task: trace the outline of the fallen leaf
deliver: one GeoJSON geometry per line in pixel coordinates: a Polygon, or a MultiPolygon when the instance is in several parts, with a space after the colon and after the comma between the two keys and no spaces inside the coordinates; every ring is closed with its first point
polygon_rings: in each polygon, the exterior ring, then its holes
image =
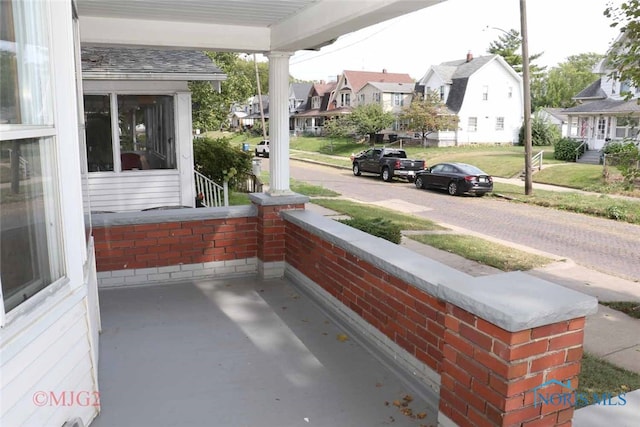
{"type": "Polygon", "coordinates": [[[389,402],[387,401],[384,402],[385,406],[389,406],[389,402]]]}
{"type": "Polygon", "coordinates": [[[417,414],[416,413],[416,418],[418,419],[422,419],[426,418],[427,414],[425,412],[421,412],[417,414]]]}
{"type": "Polygon", "coordinates": [[[284,306],[283,305],[282,310],[286,310],[287,308],[288,307],[284,306]]]}
{"type": "Polygon", "coordinates": [[[402,408],[401,411],[405,416],[411,417],[413,416],[412,409],[410,408],[402,408]]]}
{"type": "Polygon", "coordinates": [[[625,390],[629,390],[629,387],[626,385],[621,385],[620,387],[621,389],[627,391],[625,390]]]}
{"type": "Polygon", "coordinates": [[[394,406],[399,407],[401,406],[401,402],[398,400],[394,400],[393,403],[394,406]]]}
{"type": "Polygon", "coordinates": [[[344,342],[348,340],[350,338],[345,334],[338,334],[337,336],[337,340],[341,342],[344,342]]]}
{"type": "Polygon", "coordinates": [[[411,395],[407,394],[408,395],[403,396],[403,400],[407,402],[409,402],[413,401],[413,397],[411,395]]]}
{"type": "Polygon", "coordinates": [[[327,335],[329,334],[326,332],[321,333],[326,336],[327,335]]]}
{"type": "Polygon", "coordinates": [[[382,387],[384,385],[381,383],[377,383],[374,385],[378,388],[382,387]]]}

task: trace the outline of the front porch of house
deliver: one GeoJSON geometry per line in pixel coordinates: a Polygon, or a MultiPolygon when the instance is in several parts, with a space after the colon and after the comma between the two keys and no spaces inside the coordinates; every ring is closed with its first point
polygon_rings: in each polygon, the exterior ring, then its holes
{"type": "Polygon", "coordinates": [[[319,420],[317,425],[374,425],[392,421],[420,425],[421,421],[402,414],[393,404],[405,392],[413,396],[412,413],[427,413],[427,425],[521,425],[535,420],[547,425],[570,425],[574,409],[566,404],[541,406],[534,403],[536,392],[558,393],[556,382],[577,381],[582,353],[584,317],[597,309],[595,299],[519,272],[474,278],[418,254],[305,209],[306,196],[275,196],[254,192],[251,206],[99,215],[94,216],[94,233],[103,322],[100,362],[102,412],[95,425],[114,425],[120,416],[142,416],[148,406],[151,417],[170,420],[183,415],[195,426],[202,417],[219,421],[218,425],[306,425],[306,419],[319,420]]]}

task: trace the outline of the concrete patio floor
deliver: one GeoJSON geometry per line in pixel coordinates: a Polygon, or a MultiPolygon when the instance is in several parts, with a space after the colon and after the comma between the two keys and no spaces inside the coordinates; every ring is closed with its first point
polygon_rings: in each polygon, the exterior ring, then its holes
{"type": "Polygon", "coordinates": [[[100,339],[99,382],[102,412],[91,425],[96,427],[137,426],[225,427],[352,426],[436,426],[437,409],[429,405],[411,379],[375,358],[351,334],[346,341],[341,334],[349,334],[286,280],[261,281],[253,278],[244,279],[191,281],[177,284],[100,290],[100,300],[103,330],[100,339]],[[426,419],[407,416],[395,405],[408,395],[414,399],[407,405],[414,414],[427,413],[426,419]]]}

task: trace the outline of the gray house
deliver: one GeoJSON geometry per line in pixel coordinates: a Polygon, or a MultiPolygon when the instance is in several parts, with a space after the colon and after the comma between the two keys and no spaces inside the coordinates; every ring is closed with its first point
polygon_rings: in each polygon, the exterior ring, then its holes
{"type": "Polygon", "coordinates": [[[190,50],[160,50],[124,48],[82,47],[84,110],[86,125],[86,163],[88,175],[88,190],[92,198],[92,211],[133,211],[164,206],[192,206],[195,199],[192,140],[192,104],[188,81],[209,81],[219,90],[221,81],[227,77],[203,52],[190,50]]]}

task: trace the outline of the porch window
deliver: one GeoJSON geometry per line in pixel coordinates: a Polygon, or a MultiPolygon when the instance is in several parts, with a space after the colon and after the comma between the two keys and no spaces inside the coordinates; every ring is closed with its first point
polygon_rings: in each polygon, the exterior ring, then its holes
{"type": "Polygon", "coordinates": [[[615,138],[636,138],[639,133],[639,119],[636,117],[619,117],[616,119],[616,123],[615,138]]]}
{"type": "Polygon", "coordinates": [[[120,95],[112,93],[107,95],[84,95],[88,167],[90,172],[114,171],[119,156],[120,171],[127,171],[161,169],[175,169],[177,165],[175,135],[174,106],[173,95],[120,95]],[[117,127],[114,132],[113,117],[117,117],[117,127]]]}
{"type": "Polygon", "coordinates": [[[3,48],[1,54],[2,75],[0,93],[0,238],[2,245],[0,252],[0,278],[4,312],[8,312],[64,275],[61,237],[59,233],[61,220],[57,173],[57,145],[52,95],[53,84],[50,66],[49,36],[50,28],[46,12],[47,3],[41,2],[21,2],[1,1],[0,6],[0,38],[3,48]]]}
{"type": "Polygon", "coordinates": [[[477,117],[469,117],[468,120],[468,132],[476,132],[477,130],[477,117]]]}

